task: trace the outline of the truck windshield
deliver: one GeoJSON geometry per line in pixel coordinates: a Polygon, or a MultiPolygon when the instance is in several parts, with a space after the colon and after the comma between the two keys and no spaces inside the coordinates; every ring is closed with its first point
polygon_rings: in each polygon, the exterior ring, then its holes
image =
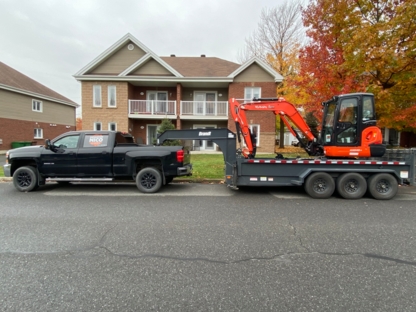
{"type": "Polygon", "coordinates": [[[327,103],[324,110],[323,121],[321,137],[323,141],[323,144],[332,142],[331,141],[331,137],[333,132],[334,126],[334,117],[337,103],[334,101],[327,103]]]}

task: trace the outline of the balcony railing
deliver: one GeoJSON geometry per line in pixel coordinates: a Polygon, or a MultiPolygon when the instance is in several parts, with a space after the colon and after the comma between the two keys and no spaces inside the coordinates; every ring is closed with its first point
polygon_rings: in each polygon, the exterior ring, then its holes
{"type": "Polygon", "coordinates": [[[192,116],[219,116],[228,117],[228,101],[180,101],[180,107],[181,115],[192,116]]]}
{"type": "Polygon", "coordinates": [[[170,101],[148,100],[129,100],[129,114],[150,115],[176,115],[176,101],[170,101]]]}

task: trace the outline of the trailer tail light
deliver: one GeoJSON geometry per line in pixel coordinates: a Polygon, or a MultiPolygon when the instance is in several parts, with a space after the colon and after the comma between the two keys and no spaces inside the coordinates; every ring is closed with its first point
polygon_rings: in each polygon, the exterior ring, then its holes
{"type": "Polygon", "coordinates": [[[184,160],[184,150],[179,150],[178,152],[177,150],[176,157],[177,162],[178,162],[182,163],[184,160]]]}

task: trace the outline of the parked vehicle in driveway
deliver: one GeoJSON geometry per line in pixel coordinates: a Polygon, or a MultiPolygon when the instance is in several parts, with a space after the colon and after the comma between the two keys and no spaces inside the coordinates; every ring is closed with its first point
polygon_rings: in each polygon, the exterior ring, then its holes
{"type": "Polygon", "coordinates": [[[72,131],[61,135],[52,140],[45,140],[45,146],[30,146],[9,150],[6,155],[6,163],[3,168],[6,177],[12,176],[14,185],[19,191],[32,191],[47,181],[56,181],[60,183],[77,182],[98,182],[120,180],[134,180],[139,190],[145,193],[153,193],[158,191],[162,186],[171,182],[175,177],[191,175],[190,153],[181,146],[159,146],[136,144],[131,134],[112,131],[72,131]]]}

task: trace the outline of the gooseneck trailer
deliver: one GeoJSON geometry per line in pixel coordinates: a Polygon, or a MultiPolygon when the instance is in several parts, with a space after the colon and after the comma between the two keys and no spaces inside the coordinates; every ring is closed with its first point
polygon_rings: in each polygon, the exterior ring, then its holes
{"type": "Polygon", "coordinates": [[[170,139],[187,140],[209,140],[217,144],[223,154],[225,167],[225,174],[224,181],[227,186],[234,189],[244,186],[263,187],[294,186],[304,186],[306,192],[313,198],[329,198],[337,190],[340,196],[346,199],[359,199],[368,191],[376,199],[391,199],[396,195],[399,185],[410,179],[414,176],[414,154],[409,161],[400,160],[400,161],[369,158],[346,159],[342,158],[337,159],[320,156],[307,158],[285,158],[278,156],[274,158],[245,158],[242,154],[241,150],[237,149],[236,134],[228,129],[222,128],[220,129],[211,129],[167,130],[158,137],[158,144],[162,144],[166,140],[170,139]]]}

